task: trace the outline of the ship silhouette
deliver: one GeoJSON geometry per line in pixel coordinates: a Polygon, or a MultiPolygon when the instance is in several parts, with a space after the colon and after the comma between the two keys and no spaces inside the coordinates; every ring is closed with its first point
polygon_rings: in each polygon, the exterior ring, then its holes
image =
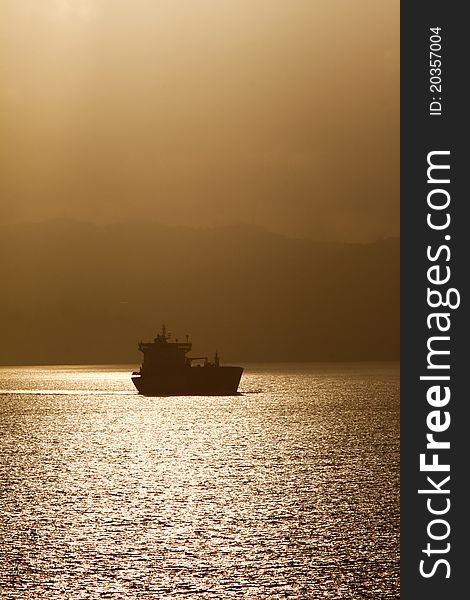
{"type": "Polygon", "coordinates": [[[187,357],[192,348],[192,344],[186,335],[186,342],[170,341],[171,336],[164,325],[153,342],[140,342],[137,347],[143,354],[143,360],[140,370],[132,373],[132,381],[140,394],[148,396],[187,395],[231,395],[237,392],[243,368],[238,366],[221,366],[219,356],[215,353],[214,359],[211,363],[207,357],[187,357]]]}

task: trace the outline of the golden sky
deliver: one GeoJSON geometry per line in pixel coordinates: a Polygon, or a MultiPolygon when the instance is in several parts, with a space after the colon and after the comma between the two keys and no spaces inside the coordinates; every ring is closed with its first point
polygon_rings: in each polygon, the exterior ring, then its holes
{"type": "Polygon", "coordinates": [[[399,233],[399,0],[78,0],[0,0],[0,99],[1,157],[0,210],[6,222],[69,217],[101,222],[153,219],[161,223],[206,226],[234,223],[254,223],[285,234],[321,239],[364,240],[399,233]]]}

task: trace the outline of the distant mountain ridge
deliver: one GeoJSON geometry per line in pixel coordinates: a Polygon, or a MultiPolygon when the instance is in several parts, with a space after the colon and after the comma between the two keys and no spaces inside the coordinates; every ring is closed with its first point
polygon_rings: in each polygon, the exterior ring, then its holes
{"type": "Polygon", "coordinates": [[[170,227],[137,221],[104,226],[76,221],[50,221],[42,223],[0,226],[0,273],[3,291],[0,297],[0,364],[44,364],[137,362],[141,359],[136,349],[138,340],[152,338],[163,321],[178,338],[191,334],[195,351],[209,353],[218,350],[224,361],[285,361],[396,360],[399,356],[399,240],[395,238],[368,244],[326,243],[285,237],[254,226],[243,225],[217,228],[170,227]]]}

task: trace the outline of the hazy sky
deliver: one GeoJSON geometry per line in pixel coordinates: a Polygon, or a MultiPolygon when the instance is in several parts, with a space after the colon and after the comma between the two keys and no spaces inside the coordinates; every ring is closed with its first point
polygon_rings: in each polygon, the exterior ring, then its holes
{"type": "Polygon", "coordinates": [[[0,37],[1,219],[13,221],[68,217],[104,222],[146,218],[169,224],[212,225],[243,222],[260,224],[279,232],[321,239],[363,240],[399,233],[399,0],[0,0],[0,37]]]}

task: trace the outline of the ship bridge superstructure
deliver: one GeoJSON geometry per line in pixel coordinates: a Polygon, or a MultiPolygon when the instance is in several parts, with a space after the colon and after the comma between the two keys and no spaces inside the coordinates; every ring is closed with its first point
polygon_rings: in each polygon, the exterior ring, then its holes
{"type": "Polygon", "coordinates": [[[170,341],[171,335],[166,329],[164,324],[159,332],[152,342],[139,342],[138,348],[144,355],[141,371],[142,373],[147,372],[165,371],[169,370],[180,369],[190,366],[192,359],[186,356],[192,350],[192,344],[189,340],[189,336],[186,336],[186,342],[179,342],[177,338],[174,342],[170,341]]]}

